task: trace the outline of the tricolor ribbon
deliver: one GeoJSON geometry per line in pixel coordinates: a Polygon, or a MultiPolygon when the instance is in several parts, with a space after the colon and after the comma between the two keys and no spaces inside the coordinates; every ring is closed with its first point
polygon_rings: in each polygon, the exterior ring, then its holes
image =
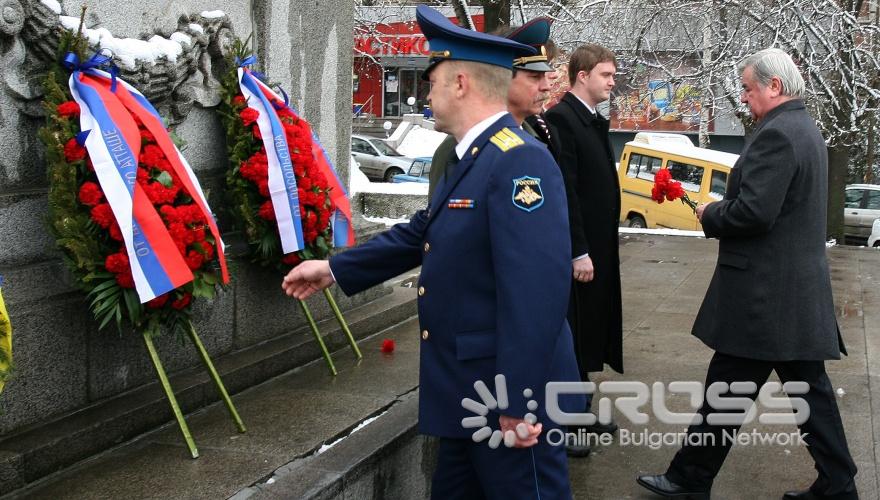
{"type": "Polygon", "coordinates": [[[0,392],[2,392],[5,382],[6,376],[8,375],[12,360],[12,328],[2,295],[2,289],[0,289],[0,392]]]}
{"type": "Polygon", "coordinates": [[[89,132],[84,141],[99,181],[121,230],[129,258],[136,289],[142,303],[175,289],[193,280],[193,274],[174,243],[164,223],[145,193],[136,180],[141,138],[135,120],[136,116],[156,140],[187,193],[199,207],[215,240],[223,282],[227,283],[229,279],[220,233],[195,174],[171,140],[158,113],[145,97],[130,85],[93,65],[84,64],[75,68],[70,78],[71,93],[81,109],[80,126],[82,131],[89,132]]]}
{"type": "MultiPolygon", "coordinates": [[[[261,81],[261,75],[246,68],[257,61],[252,55],[242,60],[236,60],[239,66],[238,73],[240,88],[248,106],[260,113],[257,122],[267,155],[269,175],[268,184],[280,236],[283,253],[287,254],[304,249],[301,215],[295,173],[284,128],[276,110],[286,108],[295,115],[299,115],[290,106],[286,95],[282,98],[261,81]]],[[[316,134],[312,130],[312,152],[318,168],[326,178],[331,189],[329,195],[336,208],[331,219],[334,246],[348,246],[354,244],[354,231],[351,222],[351,209],[347,194],[316,134]]]]}

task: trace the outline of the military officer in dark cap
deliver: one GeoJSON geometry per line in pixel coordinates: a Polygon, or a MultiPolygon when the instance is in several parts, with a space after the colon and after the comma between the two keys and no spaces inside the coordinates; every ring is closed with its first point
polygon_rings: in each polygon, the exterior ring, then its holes
{"type": "MultiPolygon", "coordinates": [[[[526,118],[540,112],[550,89],[548,75],[555,70],[549,65],[549,54],[548,47],[552,19],[542,17],[534,19],[517,28],[506,27],[493,34],[536,48],[537,53],[533,55],[518,56],[513,62],[513,75],[507,95],[507,109],[516,122],[529,134],[542,140],[538,130],[525,121],[526,118]]],[[[431,170],[429,174],[429,199],[431,198],[441,178],[451,173],[447,167],[451,160],[457,160],[453,151],[457,143],[455,136],[449,135],[438,147],[433,156],[431,170]]]]}
{"type": "MultiPolygon", "coordinates": [[[[432,484],[432,499],[571,499],[564,447],[551,445],[546,434],[559,427],[546,416],[545,385],[550,381],[579,381],[572,339],[566,320],[571,261],[564,182],[548,149],[522,130],[505,108],[513,60],[535,55],[534,49],[511,40],[459,28],[433,9],[419,5],[416,18],[432,49],[432,64],[425,72],[432,86],[428,97],[436,117],[436,128],[455,136],[458,164],[438,187],[429,208],[361,245],[323,261],[305,261],[285,276],[282,286],[287,294],[302,299],[336,282],[346,294],[354,294],[421,265],[418,294],[421,345],[419,431],[439,438],[437,467],[432,484]]],[[[562,401],[563,410],[573,411],[584,401],[562,401]]]]}

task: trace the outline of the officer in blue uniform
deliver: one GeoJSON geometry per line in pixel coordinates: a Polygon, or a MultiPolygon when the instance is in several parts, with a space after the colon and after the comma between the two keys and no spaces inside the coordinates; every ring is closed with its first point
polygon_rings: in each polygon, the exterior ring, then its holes
{"type": "MultiPolygon", "coordinates": [[[[429,97],[438,129],[452,134],[459,141],[455,151],[459,161],[446,180],[440,184],[428,208],[361,245],[324,261],[305,261],[287,274],[282,285],[287,294],[302,299],[336,282],[348,296],[421,265],[418,298],[421,343],[419,428],[422,433],[440,437],[437,467],[432,483],[432,499],[567,499],[571,497],[564,446],[552,446],[547,436],[554,429],[558,440],[559,428],[546,414],[545,385],[551,381],[579,381],[571,334],[566,321],[571,261],[565,189],[560,171],[546,147],[524,132],[504,108],[513,59],[536,54],[534,49],[510,40],[459,28],[434,9],[417,6],[417,20],[432,49],[432,64],[425,72],[432,85],[429,97]]],[[[563,410],[573,410],[584,401],[562,401],[563,410]]]]}

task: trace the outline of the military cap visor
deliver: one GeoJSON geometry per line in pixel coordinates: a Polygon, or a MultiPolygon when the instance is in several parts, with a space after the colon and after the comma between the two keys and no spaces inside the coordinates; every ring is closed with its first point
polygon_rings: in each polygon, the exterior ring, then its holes
{"type": "Polygon", "coordinates": [[[533,56],[537,53],[536,49],[510,39],[487,34],[459,27],[452,23],[441,13],[424,5],[419,5],[416,10],[416,18],[422,32],[428,41],[431,50],[429,66],[424,72],[422,78],[427,80],[431,71],[438,63],[448,60],[456,60],[478,62],[512,69],[514,59],[529,56],[533,56]]]}
{"type": "Polygon", "coordinates": [[[524,56],[517,58],[513,61],[513,67],[518,70],[526,70],[540,72],[550,72],[555,70],[549,64],[549,58],[547,54],[545,46],[549,38],[552,19],[544,17],[540,17],[532,20],[518,28],[506,37],[521,44],[532,46],[538,48],[538,53],[534,55],[524,56]]]}

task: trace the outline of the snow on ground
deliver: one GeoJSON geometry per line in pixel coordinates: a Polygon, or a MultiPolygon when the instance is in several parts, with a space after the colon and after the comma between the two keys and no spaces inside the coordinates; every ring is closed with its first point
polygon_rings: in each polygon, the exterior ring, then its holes
{"type": "Polygon", "coordinates": [[[402,154],[411,158],[422,157],[431,157],[447,135],[443,133],[423,128],[416,125],[410,129],[400,144],[396,149],[402,154]]]}
{"type": "Polygon", "coordinates": [[[386,227],[390,227],[395,225],[401,223],[409,222],[410,219],[404,218],[397,219],[393,218],[381,217],[364,217],[364,219],[371,222],[385,225],[386,227]]]}
{"type": "Polygon", "coordinates": [[[685,230],[664,228],[660,229],[643,229],[639,228],[619,227],[619,234],[641,234],[664,235],[674,236],[697,237],[703,238],[705,234],[701,231],[685,230]]]}

